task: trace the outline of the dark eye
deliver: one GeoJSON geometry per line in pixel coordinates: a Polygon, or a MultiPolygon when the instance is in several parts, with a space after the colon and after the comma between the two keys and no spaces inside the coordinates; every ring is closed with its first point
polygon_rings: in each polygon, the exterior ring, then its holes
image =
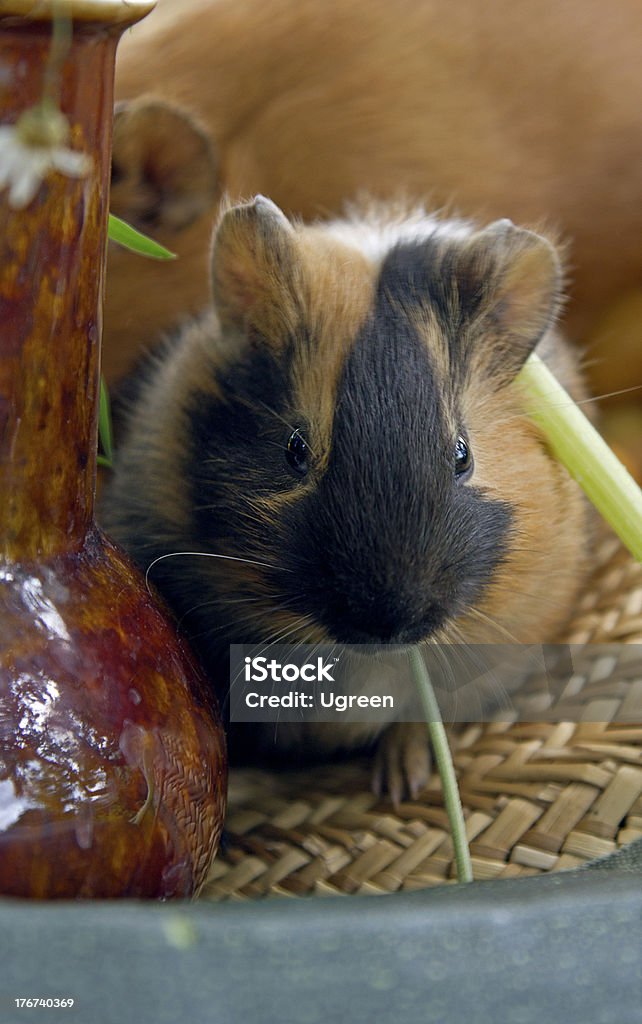
{"type": "Polygon", "coordinates": [[[455,473],[457,477],[461,477],[468,473],[472,470],[473,462],[472,453],[468,443],[464,437],[460,435],[457,439],[455,447],[455,473]]]}
{"type": "Polygon", "coordinates": [[[290,436],[287,442],[286,449],[286,459],[291,470],[299,476],[303,476],[308,473],[309,465],[309,448],[300,431],[297,428],[290,436]]]}

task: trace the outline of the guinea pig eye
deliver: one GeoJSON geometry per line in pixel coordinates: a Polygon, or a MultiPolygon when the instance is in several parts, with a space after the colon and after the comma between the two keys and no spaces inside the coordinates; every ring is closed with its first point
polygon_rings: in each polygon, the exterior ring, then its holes
{"type": "Polygon", "coordinates": [[[473,464],[473,459],[469,444],[464,437],[460,435],[457,439],[455,447],[455,473],[458,479],[471,472],[473,464]]]}
{"type": "Polygon", "coordinates": [[[287,442],[286,449],[286,459],[289,466],[292,471],[299,476],[303,476],[308,473],[309,465],[309,448],[300,431],[296,428],[290,436],[287,442]]]}

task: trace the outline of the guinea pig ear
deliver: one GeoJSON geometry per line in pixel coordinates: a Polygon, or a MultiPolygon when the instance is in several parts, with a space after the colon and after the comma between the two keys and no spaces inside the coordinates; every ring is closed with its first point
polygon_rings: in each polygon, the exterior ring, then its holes
{"type": "Polygon", "coordinates": [[[112,212],[137,226],[168,228],[178,230],[187,226],[211,206],[217,189],[217,171],[213,148],[207,132],[185,111],[154,97],[117,103],[114,115],[111,191],[110,203],[112,212]]]}
{"type": "Polygon", "coordinates": [[[253,331],[274,344],[280,344],[293,330],[297,320],[297,302],[298,266],[295,230],[281,211],[271,200],[259,195],[252,202],[231,207],[223,213],[214,236],[212,255],[212,286],[214,301],[222,324],[244,332],[253,331]]]}
{"type": "Polygon", "coordinates": [[[517,374],[546,331],[554,322],[561,301],[562,271],[559,257],[551,242],[534,232],[515,227],[510,220],[501,220],[492,224],[476,236],[474,241],[479,269],[486,268],[482,291],[484,295],[481,309],[483,326],[475,353],[476,362],[500,381],[510,380],[517,374]]]}

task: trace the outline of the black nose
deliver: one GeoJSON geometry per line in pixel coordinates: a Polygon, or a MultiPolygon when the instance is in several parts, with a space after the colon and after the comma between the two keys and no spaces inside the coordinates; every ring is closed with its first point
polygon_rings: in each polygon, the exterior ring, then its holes
{"type": "Polygon", "coordinates": [[[339,594],[332,604],[330,628],[339,643],[352,644],[397,644],[406,645],[423,641],[444,622],[445,614],[436,602],[418,609],[401,600],[384,595],[355,603],[339,594]]]}

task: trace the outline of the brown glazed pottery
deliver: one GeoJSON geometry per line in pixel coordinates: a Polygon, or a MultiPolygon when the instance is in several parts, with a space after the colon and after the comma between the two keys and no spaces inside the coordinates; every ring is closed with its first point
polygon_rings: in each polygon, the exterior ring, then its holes
{"type": "Polygon", "coordinates": [[[9,126],[41,98],[52,34],[52,12],[61,8],[72,15],[72,29],[60,73],[60,106],[72,126],[68,147],[91,155],[92,168],[84,178],[48,173],[28,207],[12,210],[7,190],[0,193],[0,894],[35,897],[187,897],[199,892],[219,841],[225,802],[226,764],[224,733],[199,669],[164,611],[124,555],[96,527],[93,516],[102,295],[106,244],[114,58],[120,32],[154,7],[142,0],[0,0],[0,122],[9,126]]]}

